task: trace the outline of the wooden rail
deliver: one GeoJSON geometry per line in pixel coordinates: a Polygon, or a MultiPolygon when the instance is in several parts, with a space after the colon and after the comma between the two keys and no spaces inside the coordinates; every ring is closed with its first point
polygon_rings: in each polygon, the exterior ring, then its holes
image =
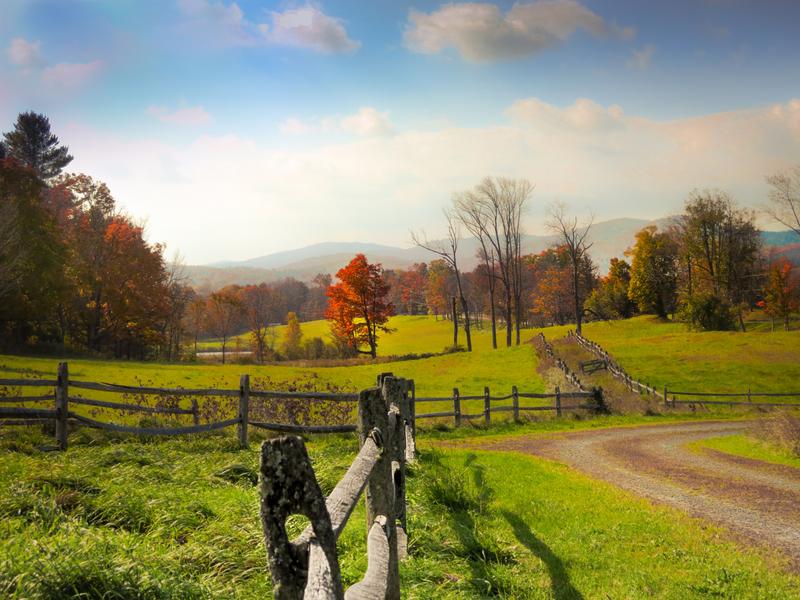
{"type": "Polygon", "coordinates": [[[514,420],[519,420],[521,412],[532,411],[555,411],[557,416],[561,416],[563,410],[587,410],[595,412],[602,412],[605,408],[601,388],[575,392],[561,392],[557,386],[553,393],[519,392],[517,386],[512,386],[511,393],[503,395],[492,396],[487,385],[483,395],[462,396],[458,388],[454,388],[451,396],[443,397],[414,397],[414,403],[427,402],[447,402],[452,403],[452,410],[440,411],[416,414],[415,419],[440,418],[454,418],[454,427],[460,427],[465,419],[472,419],[483,418],[486,424],[491,424],[491,413],[511,412],[514,420]],[[461,407],[461,402],[466,400],[483,400],[484,404],[483,411],[471,414],[463,413],[461,407]],[[547,406],[526,406],[520,405],[520,398],[552,400],[552,404],[547,406]],[[561,403],[564,398],[587,400],[583,403],[566,406],[561,403]],[[511,400],[511,405],[492,406],[492,402],[506,402],[511,400]]]}
{"type": "Polygon", "coordinates": [[[69,380],[68,363],[59,363],[56,380],[10,378],[0,379],[0,387],[21,390],[13,395],[0,397],[0,425],[30,425],[49,420],[55,422],[55,436],[59,447],[66,450],[69,425],[86,426],[110,431],[140,435],[178,435],[207,432],[236,426],[240,445],[245,448],[248,444],[249,426],[282,433],[299,433],[303,434],[349,432],[356,431],[356,425],[300,425],[250,420],[250,398],[283,399],[295,399],[324,402],[358,402],[358,394],[342,393],[251,390],[249,375],[242,375],[238,389],[197,388],[164,388],[69,380]],[[169,427],[138,427],[100,421],[70,410],[73,405],[147,414],[180,415],[192,415],[193,425],[169,427]],[[72,389],[138,396],[152,395],[168,397],[172,400],[190,399],[191,408],[168,406],[149,406],[137,403],[102,400],[71,394],[72,389]],[[199,407],[196,397],[237,397],[239,401],[236,418],[201,424],[199,407]],[[53,387],[52,394],[23,395],[21,389],[27,388],[53,387]],[[6,406],[12,404],[33,404],[54,401],[53,408],[18,406],[6,406]]]}
{"type": "Polygon", "coordinates": [[[607,370],[614,377],[620,380],[629,390],[662,399],[664,405],[674,407],[679,404],[693,406],[710,404],[715,405],[777,407],[800,407],[800,402],[754,402],[751,398],[768,397],[777,397],[800,398],[800,392],[783,392],[779,393],[753,392],[749,389],[745,392],[736,393],[712,392],[674,391],[665,385],[662,393],[653,386],[630,376],[609,353],[598,344],[584,337],[571,329],[566,336],[575,341],[582,347],[597,356],[604,361],[607,370]],[[711,397],[720,398],[747,398],[747,401],[720,400],[704,400],[711,397]],[[678,400],[677,396],[688,396],[694,398],[687,400],[678,400]]]}
{"type": "Polygon", "coordinates": [[[405,469],[409,446],[413,446],[409,426],[413,418],[409,397],[413,389],[412,382],[383,373],[378,380],[378,386],[359,393],[358,427],[361,449],[347,472],[327,499],[323,496],[303,442],[299,437],[287,436],[263,442],[261,450],[261,518],[275,599],[377,599],[400,600],[399,561],[407,555],[407,535],[405,469]],[[363,492],[366,497],[368,566],[363,579],[345,592],[342,583],[336,543],[363,492]],[[285,527],[286,519],[293,514],[303,514],[311,523],[294,541],[289,541],[285,527]]]}

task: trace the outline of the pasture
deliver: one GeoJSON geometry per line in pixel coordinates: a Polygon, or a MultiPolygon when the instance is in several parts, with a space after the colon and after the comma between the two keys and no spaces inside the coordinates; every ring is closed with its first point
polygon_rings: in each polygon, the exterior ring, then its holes
{"type": "MultiPolygon", "coordinates": [[[[503,598],[690,597],[786,598],[800,594],[798,577],[780,571],[781,560],[768,553],[743,552],[719,531],[670,509],[660,508],[552,462],[526,456],[457,448],[437,449],[425,443],[419,463],[409,472],[410,558],[401,565],[404,595],[409,598],[503,598]]],[[[41,440],[34,434],[1,441],[7,458],[0,463],[0,513],[3,519],[3,543],[0,549],[0,595],[11,598],[68,598],[81,591],[95,598],[262,598],[270,596],[265,554],[258,517],[256,443],[248,450],[238,450],[232,437],[216,435],[151,442],[124,440],[84,430],[74,435],[84,437],[65,454],[42,454],[34,449],[41,440]]],[[[354,456],[358,445],[352,435],[314,438],[307,444],[324,491],[329,492],[354,456]]],[[[357,581],[366,567],[362,501],[339,541],[344,583],[357,581]]],[[[291,518],[290,534],[302,530],[302,518],[291,518]]]]}

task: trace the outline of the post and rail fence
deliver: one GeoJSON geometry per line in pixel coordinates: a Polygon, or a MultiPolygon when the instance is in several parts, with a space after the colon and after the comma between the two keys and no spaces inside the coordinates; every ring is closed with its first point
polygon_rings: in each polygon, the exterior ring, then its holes
{"type": "MultiPolygon", "coordinates": [[[[69,424],[122,433],[151,436],[177,435],[209,432],[235,426],[240,446],[247,447],[250,427],[281,433],[309,434],[356,432],[357,424],[329,424],[309,425],[269,422],[252,418],[251,402],[253,398],[303,400],[311,402],[333,402],[358,403],[359,393],[341,393],[278,391],[251,389],[249,374],[242,375],[237,389],[205,388],[168,388],[124,385],[71,380],[67,363],[59,363],[56,379],[0,379],[0,388],[53,388],[52,394],[0,396],[0,425],[31,425],[54,422],[55,437],[59,449],[66,449],[69,424]],[[184,426],[134,426],[102,421],[76,412],[75,406],[143,413],[149,415],[191,416],[193,424],[184,426]],[[198,397],[225,397],[239,400],[234,417],[201,424],[198,397]],[[75,390],[132,395],[150,395],[172,398],[176,406],[154,406],[97,399],[75,394],[75,390]],[[30,408],[24,404],[38,404],[53,401],[53,408],[30,408]],[[186,409],[179,405],[181,398],[188,400],[186,409]]],[[[455,428],[479,419],[491,425],[493,413],[511,412],[513,420],[519,420],[521,414],[537,411],[553,411],[559,417],[563,411],[578,410],[603,412],[602,388],[564,393],[557,387],[553,393],[523,392],[513,385],[510,394],[492,395],[487,385],[481,395],[461,395],[457,387],[449,397],[417,397],[413,380],[408,380],[409,438],[416,440],[416,419],[453,418],[455,428]],[[447,402],[452,404],[452,410],[417,414],[417,403],[447,402]],[[472,413],[462,412],[462,401],[483,401],[483,411],[472,413]],[[548,405],[522,405],[520,399],[551,400],[548,405]]]]}
{"type": "Polygon", "coordinates": [[[399,600],[401,596],[399,563],[408,553],[408,532],[406,494],[406,463],[414,460],[413,415],[410,398],[414,382],[382,373],[376,387],[364,390],[358,395],[358,427],[360,451],[345,474],[327,498],[323,495],[301,437],[289,436],[264,441],[261,448],[261,518],[273,585],[275,599],[355,600],[368,599],[399,600]],[[344,592],[336,544],[362,493],[365,493],[367,521],[367,570],[362,580],[344,592]],[[298,537],[289,542],[285,521],[293,514],[302,514],[311,522],[298,537]]]}
{"type": "Polygon", "coordinates": [[[603,348],[599,344],[584,337],[571,329],[567,335],[568,339],[574,340],[579,345],[604,361],[605,369],[615,378],[619,380],[631,391],[661,399],[665,406],[675,407],[679,405],[700,406],[711,405],[745,406],[762,407],[780,407],[789,408],[800,407],[800,392],[783,392],[779,393],[753,392],[750,388],[745,392],[736,393],[718,392],[674,391],[664,384],[663,391],[657,389],[649,383],[643,382],[629,375],[619,363],[603,348]],[[799,402],[765,402],[753,401],[753,398],[781,398],[797,398],[799,402]],[[730,400],[717,400],[709,398],[731,398],[730,400]],[[691,399],[678,399],[681,395],[691,399]],[[741,398],[746,400],[737,401],[732,398],[741,398]]]}

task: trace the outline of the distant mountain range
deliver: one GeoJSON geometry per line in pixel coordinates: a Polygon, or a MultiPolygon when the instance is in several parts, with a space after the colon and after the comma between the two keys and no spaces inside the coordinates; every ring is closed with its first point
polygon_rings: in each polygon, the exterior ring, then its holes
{"type": "MultiPolygon", "coordinates": [[[[379,262],[388,269],[406,268],[416,262],[428,262],[436,257],[426,250],[416,247],[404,248],[372,243],[350,242],[324,242],[303,247],[298,249],[279,252],[241,261],[227,261],[203,265],[190,265],[185,268],[186,274],[192,284],[201,291],[210,291],[231,284],[241,285],[274,281],[288,276],[304,281],[309,281],[319,273],[334,273],[343,266],[357,253],[364,253],[371,262],[379,262]]],[[[630,218],[620,218],[593,224],[590,234],[593,243],[591,254],[602,273],[606,272],[611,258],[623,256],[624,251],[632,245],[636,232],[649,225],[656,225],[661,229],[669,225],[672,220],[667,218],[652,221],[630,218]]],[[[464,269],[470,270],[478,264],[477,251],[479,242],[473,238],[463,239],[459,248],[460,260],[464,269]]],[[[792,231],[762,232],[765,245],[778,247],[791,246],[800,242],[800,238],[792,231]]],[[[523,239],[523,252],[528,253],[539,252],[556,243],[558,238],[553,235],[525,235],[523,239]]]]}

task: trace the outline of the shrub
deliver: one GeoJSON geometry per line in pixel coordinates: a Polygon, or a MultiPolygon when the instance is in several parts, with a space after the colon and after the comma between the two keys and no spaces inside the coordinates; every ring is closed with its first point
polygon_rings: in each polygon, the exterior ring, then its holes
{"type": "Polygon", "coordinates": [[[685,299],[678,314],[679,319],[686,322],[693,329],[707,331],[724,331],[736,329],[736,316],[733,307],[725,300],[716,295],[709,293],[702,293],[692,295],[685,299]]]}

